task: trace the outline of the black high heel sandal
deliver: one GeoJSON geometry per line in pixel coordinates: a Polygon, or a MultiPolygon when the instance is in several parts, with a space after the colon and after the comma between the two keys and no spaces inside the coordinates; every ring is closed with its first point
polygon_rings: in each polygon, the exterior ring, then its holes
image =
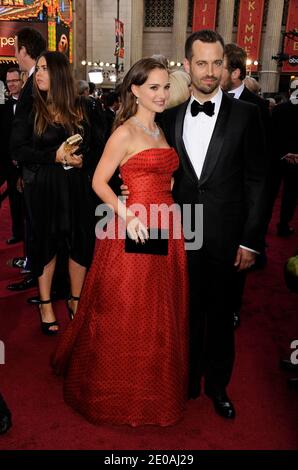
{"type": "Polygon", "coordinates": [[[75,296],[71,295],[67,300],[67,307],[69,315],[70,320],[73,320],[74,316],[75,316],[75,314],[71,307],[70,308],[69,302],[72,300],[79,301],[80,299],[80,297],[75,296]]]}
{"type": "Polygon", "coordinates": [[[57,325],[58,327],[58,323],[57,321],[51,322],[43,322],[42,320],[41,309],[41,305],[51,303],[51,299],[45,301],[44,300],[40,300],[40,303],[38,304],[40,317],[41,327],[42,333],[46,335],[53,335],[57,334],[59,330],[51,330],[50,328],[57,325]]]}

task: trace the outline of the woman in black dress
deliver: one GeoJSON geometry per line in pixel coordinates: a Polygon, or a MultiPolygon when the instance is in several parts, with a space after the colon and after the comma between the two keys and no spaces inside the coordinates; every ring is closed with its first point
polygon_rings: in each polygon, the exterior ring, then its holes
{"type": "Polygon", "coordinates": [[[25,181],[25,196],[32,227],[32,257],[33,271],[38,277],[41,304],[40,309],[42,332],[46,334],[53,334],[57,332],[58,326],[52,307],[50,296],[52,279],[55,268],[57,252],[62,243],[69,248],[69,270],[71,289],[71,296],[68,304],[70,313],[75,313],[85,276],[92,259],[94,243],[94,205],[90,180],[87,170],[88,162],[88,149],[90,137],[90,130],[82,105],[76,101],[74,83],[68,61],[64,54],[57,52],[45,52],[38,58],[34,78],[34,113],[28,120],[29,129],[23,132],[33,132],[33,146],[24,146],[19,150],[26,153],[23,159],[31,170],[34,177],[25,181]],[[83,143],[68,151],[64,144],[66,139],[77,132],[83,137],[83,143]]]}

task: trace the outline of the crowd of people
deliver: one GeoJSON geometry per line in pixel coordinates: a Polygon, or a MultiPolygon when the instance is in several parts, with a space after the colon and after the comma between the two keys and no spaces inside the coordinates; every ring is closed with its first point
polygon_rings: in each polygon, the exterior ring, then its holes
{"type": "MultiPolygon", "coordinates": [[[[12,290],[23,290],[37,283],[40,294],[28,301],[38,305],[42,334],[55,335],[60,331],[52,303],[58,298],[64,297],[70,321],[53,354],[52,365],[56,373],[64,375],[64,397],[66,402],[93,423],[172,425],[182,418],[187,399],[197,399],[203,391],[212,400],[216,413],[227,419],[235,418],[236,410],[227,392],[234,365],[234,330],[238,327],[247,270],[266,264],[266,233],[281,180],[284,181],[278,235],[290,237],[297,198],[298,154],[296,132],[298,105],[294,98],[271,109],[269,101],[264,100],[246,75],[246,52],[235,44],[226,44],[216,31],[204,30],[192,33],[185,43],[184,71],[169,72],[166,59],[158,56],[138,60],[126,74],[118,93],[109,93],[100,101],[94,85],[82,80],[75,84],[66,55],[60,52],[47,52],[44,38],[35,29],[23,28],[15,37],[15,55],[20,67],[7,70],[6,82],[10,97],[1,109],[1,132],[6,132],[5,167],[12,220],[12,235],[7,244],[24,241],[24,256],[11,260],[11,266],[21,268],[26,276],[21,282],[7,286],[12,290]],[[110,213],[107,223],[95,217],[99,206],[110,213]],[[67,139],[78,134],[80,143],[71,146],[67,139]],[[27,81],[23,84],[21,72],[27,72],[27,81]]],[[[6,428],[12,423],[5,404],[6,428]]]]}

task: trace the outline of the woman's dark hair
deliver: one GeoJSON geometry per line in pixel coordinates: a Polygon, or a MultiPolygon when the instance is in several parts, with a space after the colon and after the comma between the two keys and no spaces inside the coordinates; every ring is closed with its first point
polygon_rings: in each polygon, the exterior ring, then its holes
{"type": "Polygon", "coordinates": [[[191,61],[193,54],[192,46],[195,41],[199,40],[204,43],[213,43],[220,42],[224,50],[224,41],[221,35],[215,31],[206,29],[207,30],[202,30],[193,32],[187,39],[185,45],[185,56],[189,62],[191,61]]]}
{"type": "Polygon", "coordinates": [[[41,57],[45,57],[50,82],[48,92],[40,91],[34,78],[34,91],[35,129],[36,135],[41,135],[49,125],[53,125],[53,123],[58,122],[64,126],[70,134],[81,127],[80,123],[83,117],[83,112],[81,107],[76,104],[76,98],[74,82],[68,59],[63,53],[57,52],[44,52],[38,57],[37,62],[41,57]]]}
{"type": "Polygon", "coordinates": [[[167,68],[159,61],[155,59],[151,58],[143,58],[134,64],[125,76],[121,86],[121,102],[119,110],[117,114],[113,128],[114,130],[121,125],[127,120],[135,114],[136,114],[137,109],[136,96],[132,93],[131,86],[134,85],[140,86],[144,84],[148,78],[151,71],[155,69],[159,69],[164,70],[168,72],[167,68]]]}

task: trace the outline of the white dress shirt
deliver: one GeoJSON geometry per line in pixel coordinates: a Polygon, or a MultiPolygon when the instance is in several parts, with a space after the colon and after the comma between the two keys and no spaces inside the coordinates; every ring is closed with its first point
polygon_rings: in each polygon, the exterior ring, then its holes
{"type": "Polygon", "coordinates": [[[35,65],[29,70],[28,77],[28,78],[34,73],[35,69],[35,65]]]}
{"type": "Polygon", "coordinates": [[[229,91],[228,93],[232,93],[233,94],[235,99],[239,99],[245,87],[243,83],[238,87],[229,91]]]}
{"type": "Polygon", "coordinates": [[[183,134],[183,139],[185,147],[198,178],[200,178],[203,166],[218,114],[223,94],[221,89],[219,88],[218,92],[211,100],[215,105],[213,116],[208,116],[203,112],[199,112],[196,117],[191,115],[191,104],[195,99],[193,95],[192,95],[187,108],[184,121],[183,134]]]}
{"type": "Polygon", "coordinates": [[[17,105],[18,97],[14,96],[12,96],[13,104],[13,114],[15,114],[16,107],[17,105]]]}

